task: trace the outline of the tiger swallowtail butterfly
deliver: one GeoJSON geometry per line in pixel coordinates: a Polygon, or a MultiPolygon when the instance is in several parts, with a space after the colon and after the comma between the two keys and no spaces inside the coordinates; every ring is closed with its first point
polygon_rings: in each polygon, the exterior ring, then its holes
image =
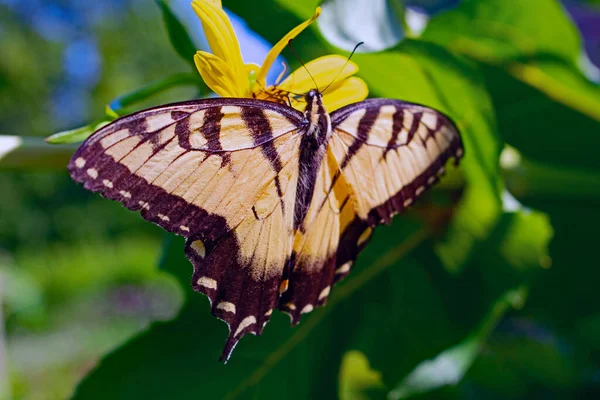
{"type": "Polygon", "coordinates": [[[371,99],[346,106],[329,114],[323,106],[321,92],[312,90],[305,95],[306,109],[304,113],[283,104],[253,99],[231,98],[206,99],[160,106],[125,116],[98,130],[76,151],[68,167],[72,178],[87,189],[119,202],[131,210],[139,210],[144,218],[186,239],[185,254],[193,265],[192,287],[210,298],[212,314],[226,322],[230,331],[221,358],[227,360],[240,338],[249,333],[260,335],[275,308],[288,313],[295,326],[303,315],[326,303],[333,284],[348,274],[359,252],[366,246],[375,225],[390,222],[393,215],[403,211],[440,178],[448,158],[461,159],[463,152],[459,131],[448,117],[430,108],[397,100],[371,99]]]}

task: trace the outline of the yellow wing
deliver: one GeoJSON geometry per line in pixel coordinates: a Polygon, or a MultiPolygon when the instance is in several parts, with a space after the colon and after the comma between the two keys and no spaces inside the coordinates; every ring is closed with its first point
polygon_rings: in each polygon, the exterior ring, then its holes
{"type": "Polygon", "coordinates": [[[358,217],[373,226],[381,222],[389,222],[394,214],[401,212],[410,205],[433,184],[438,181],[447,160],[453,157],[457,163],[463,154],[462,143],[457,128],[448,117],[432,109],[422,106],[394,100],[380,99],[373,99],[345,107],[332,114],[333,135],[330,144],[330,148],[339,164],[341,174],[349,185],[354,206],[358,217]]]}
{"type": "Polygon", "coordinates": [[[299,135],[294,135],[301,125],[302,115],[290,108],[272,103],[240,99],[213,99],[167,106],[140,112],[116,121],[98,131],[81,146],[72,159],[69,167],[72,177],[88,189],[120,202],[130,209],[139,210],[144,218],[187,238],[185,253],[194,266],[193,288],[209,297],[213,314],[228,323],[231,332],[222,357],[227,358],[238,340],[246,333],[260,334],[277,301],[283,266],[289,260],[293,239],[293,216],[298,170],[299,135]]]}

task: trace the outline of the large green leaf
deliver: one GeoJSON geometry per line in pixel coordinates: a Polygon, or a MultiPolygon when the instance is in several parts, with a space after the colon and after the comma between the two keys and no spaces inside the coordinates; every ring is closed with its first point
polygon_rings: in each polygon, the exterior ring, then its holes
{"type": "MultiPolygon", "coordinates": [[[[501,67],[482,64],[486,84],[496,110],[499,132],[508,143],[517,148],[525,157],[561,168],[572,166],[592,172],[590,167],[600,171],[600,161],[595,150],[600,144],[600,119],[591,118],[576,107],[546,93],[548,86],[543,89],[533,86],[513,76],[501,67]]],[[[597,90],[592,83],[585,80],[586,79],[579,75],[575,78],[583,85],[597,90]]],[[[600,108],[600,91],[598,94],[599,102],[593,106],[600,108]]],[[[578,82],[573,82],[569,87],[576,88],[578,82]]],[[[565,69],[565,75],[570,70],[565,69]]]]}
{"type": "Polygon", "coordinates": [[[548,162],[552,161],[564,164],[575,164],[583,166],[598,165],[594,150],[600,143],[600,135],[589,134],[600,130],[600,87],[587,80],[578,66],[581,47],[579,35],[558,1],[554,0],[465,0],[457,8],[432,19],[423,35],[423,39],[439,44],[456,53],[465,55],[479,62],[484,66],[486,82],[496,109],[500,131],[507,141],[529,156],[548,162]]]}
{"type": "Polygon", "coordinates": [[[453,47],[475,40],[475,50],[498,61],[513,60],[527,55],[544,54],[551,54],[574,63],[579,55],[580,41],[577,30],[568,18],[559,2],[554,0],[531,0],[524,2],[517,0],[463,0],[458,7],[432,19],[423,35],[425,39],[441,42],[453,47]]]}

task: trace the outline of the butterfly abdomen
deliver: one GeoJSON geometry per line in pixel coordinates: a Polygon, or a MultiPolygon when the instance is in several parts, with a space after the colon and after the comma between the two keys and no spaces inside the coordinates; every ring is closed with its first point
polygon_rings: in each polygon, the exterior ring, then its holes
{"type": "Polygon", "coordinates": [[[308,211],[314,192],[315,184],[319,167],[325,153],[325,147],[319,143],[318,138],[311,135],[304,135],[302,138],[300,148],[298,183],[296,194],[296,202],[294,212],[294,230],[299,229],[308,211]]]}

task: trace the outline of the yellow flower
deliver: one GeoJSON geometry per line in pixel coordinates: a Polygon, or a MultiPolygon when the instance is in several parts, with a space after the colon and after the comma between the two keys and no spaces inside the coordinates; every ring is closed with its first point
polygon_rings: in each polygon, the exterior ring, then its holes
{"type": "Polygon", "coordinates": [[[310,25],[319,15],[322,10],[318,6],[313,17],[294,28],[286,35],[270,50],[261,66],[254,64],[244,64],[238,41],[229,18],[222,8],[221,0],[194,0],[192,6],[202,23],[212,53],[198,51],[194,59],[199,72],[206,83],[214,92],[223,97],[243,97],[263,99],[284,103],[290,103],[294,107],[301,110],[305,107],[302,97],[296,95],[305,93],[316,87],[323,92],[323,101],[328,111],[332,111],[345,105],[362,100],[368,96],[368,88],[363,80],[353,76],[358,70],[357,65],[341,56],[333,55],[321,57],[306,64],[306,69],[300,68],[289,75],[284,81],[277,85],[267,86],[266,76],[273,63],[288,43],[310,25]],[[307,71],[308,70],[314,79],[314,83],[307,71]]]}

